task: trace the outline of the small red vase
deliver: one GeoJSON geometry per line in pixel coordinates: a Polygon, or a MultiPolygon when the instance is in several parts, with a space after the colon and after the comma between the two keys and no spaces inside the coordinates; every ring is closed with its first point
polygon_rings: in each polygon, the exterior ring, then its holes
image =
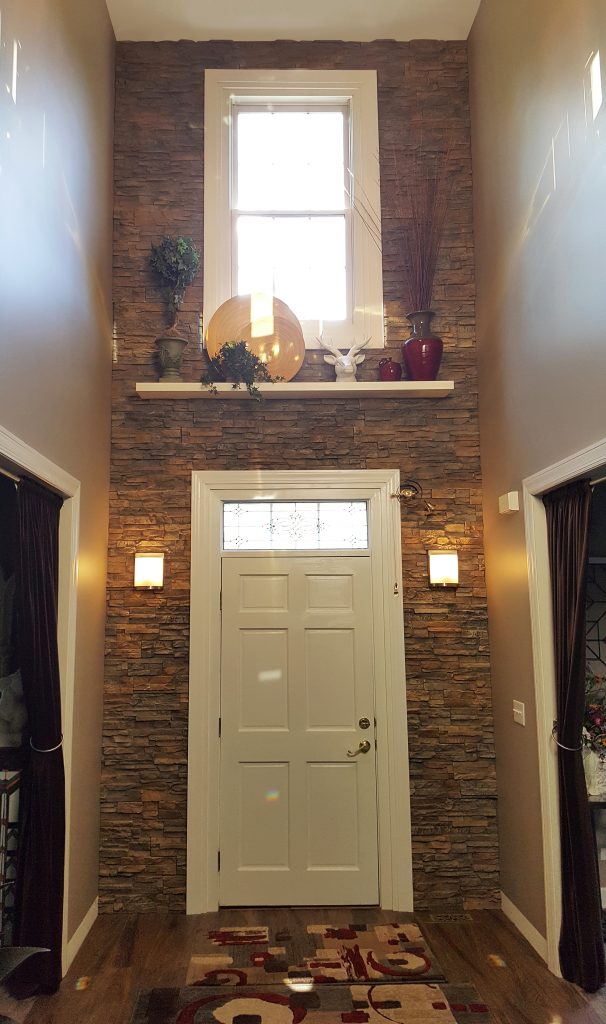
{"type": "Polygon", "coordinates": [[[402,375],[402,367],[400,363],[396,362],[390,358],[384,358],[379,361],[379,376],[381,381],[397,381],[401,379],[402,375]]]}
{"type": "Polygon", "coordinates": [[[420,381],[437,379],[443,352],[443,344],[440,338],[432,334],[430,324],[431,320],[434,315],[433,311],[418,311],[407,315],[412,327],[412,335],[403,343],[403,357],[408,379],[420,381]]]}

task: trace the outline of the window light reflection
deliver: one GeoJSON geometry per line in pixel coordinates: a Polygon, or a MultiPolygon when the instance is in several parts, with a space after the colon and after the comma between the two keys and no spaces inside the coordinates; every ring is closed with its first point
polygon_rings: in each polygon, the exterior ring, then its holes
{"type": "Polygon", "coordinates": [[[282,672],[281,668],[276,670],[263,670],[258,673],[258,682],[276,682],[282,680],[282,672]]]}
{"type": "Polygon", "coordinates": [[[590,78],[591,96],[593,119],[595,120],[602,106],[603,100],[602,80],[601,71],[600,53],[598,50],[591,59],[590,66],[590,78]]]}
{"type": "Polygon", "coordinates": [[[251,337],[256,338],[267,337],[274,334],[273,295],[265,293],[253,293],[251,296],[251,308],[250,312],[251,332],[251,337]]]}

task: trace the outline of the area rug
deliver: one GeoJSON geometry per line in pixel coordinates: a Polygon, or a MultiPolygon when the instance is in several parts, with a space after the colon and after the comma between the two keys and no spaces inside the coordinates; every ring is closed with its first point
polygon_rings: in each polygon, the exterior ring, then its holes
{"type": "Polygon", "coordinates": [[[206,988],[202,990],[198,987],[154,989],[141,995],[135,1009],[131,1024],[304,1024],[412,1024],[489,1024],[488,1009],[470,986],[459,986],[427,984],[352,984],[327,984],[317,987],[296,980],[291,986],[247,986],[236,991],[232,988],[206,988]]]}
{"type": "Polygon", "coordinates": [[[344,927],[329,923],[310,924],[291,933],[284,928],[236,926],[209,931],[208,936],[191,959],[185,984],[196,986],[231,986],[280,984],[295,981],[319,984],[351,983],[357,981],[387,984],[444,980],[444,975],[433,953],[425,941],[417,924],[413,922],[395,922],[387,924],[372,924],[357,920],[344,927]]]}

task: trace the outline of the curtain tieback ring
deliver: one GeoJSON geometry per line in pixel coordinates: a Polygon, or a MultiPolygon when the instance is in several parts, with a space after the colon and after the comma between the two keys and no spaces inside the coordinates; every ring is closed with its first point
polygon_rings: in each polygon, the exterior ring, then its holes
{"type": "Polygon", "coordinates": [[[551,736],[554,741],[559,748],[571,752],[579,752],[583,750],[583,744],[577,747],[570,747],[565,745],[561,743],[557,737],[557,733],[558,723],[554,722],[551,734],[551,736]]]}
{"type": "Polygon", "coordinates": [[[61,738],[58,744],[54,747],[45,749],[36,747],[33,743],[31,737],[29,742],[31,747],[35,752],[42,753],[48,753],[53,752],[61,748],[63,744],[63,735],[61,735],[61,738]]]}

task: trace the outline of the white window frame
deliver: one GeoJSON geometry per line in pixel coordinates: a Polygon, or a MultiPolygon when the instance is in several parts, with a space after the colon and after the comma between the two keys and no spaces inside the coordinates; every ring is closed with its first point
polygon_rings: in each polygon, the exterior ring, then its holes
{"type": "MultiPolygon", "coordinates": [[[[355,339],[371,338],[368,348],[383,348],[385,343],[381,252],[374,235],[368,228],[369,211],[373,223],[380,233],[380,202],[377,86],[376,71],[242,70],[205,70],[204,223],[204,293],[203,314],[205,327],[218,307],[232,295],[233,267],[233,243],[231,193],[234,170],[232,164],[232,107],[244,103],[262,103],[280,99],[289,103],[336,104],[349,106],[350,164],[352,168],[353,202],[351,236],[350,319],[323,323],[324,336],[342,348],[349,348],[355,339]]],[[[318,320],[302,323],[307,349],[317,349],[318,320]]]]}

